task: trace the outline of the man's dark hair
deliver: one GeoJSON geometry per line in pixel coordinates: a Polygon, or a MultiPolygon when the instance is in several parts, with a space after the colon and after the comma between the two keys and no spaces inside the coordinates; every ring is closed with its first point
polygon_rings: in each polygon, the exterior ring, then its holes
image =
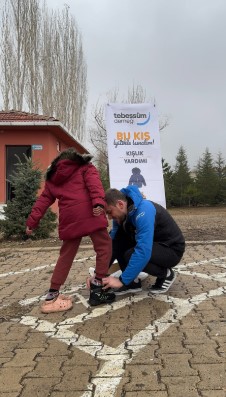
{"type": "Polygon", "coordinates": [[[105,200],[107,205],[111,205],[115,206],[118,200],[121,200],[126,202],[127,200],[126,196],[120,191],[114,188],[111,188],[107,190],[105,194],[105,200]]]}

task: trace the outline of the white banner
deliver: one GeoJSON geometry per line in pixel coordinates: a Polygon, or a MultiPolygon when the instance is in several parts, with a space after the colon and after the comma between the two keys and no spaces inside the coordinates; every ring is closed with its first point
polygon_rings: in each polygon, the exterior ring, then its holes
{"type": "Polygon", "coordinates": [[[162,168],[158,116],[156,107],[149,103],[137,104],[118,104],[112,103],[106,105],[106,118],[107,140],[109,165],[110,179],[110,187],[120,189],[129,185],[136,185],[147,198],[160,204],[165,207],[165,193],[162,168]]]}

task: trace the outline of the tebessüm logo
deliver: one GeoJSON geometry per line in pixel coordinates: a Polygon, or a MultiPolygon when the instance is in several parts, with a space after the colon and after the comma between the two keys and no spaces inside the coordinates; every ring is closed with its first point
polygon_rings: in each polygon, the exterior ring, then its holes
{"type": "Polygon", "coordinates": [[[128,123],[132,124],[136,121],[133,119],[144,119],[144,121],[135,123],[138,125],[143,125],[147,124],[150,120],[151,116],[149,111],[149,113],[148,115],[137,112],[138,113],[126,113],[120,112],[122,113],[114,113],[115,122],[118,123],[128,123]]]}

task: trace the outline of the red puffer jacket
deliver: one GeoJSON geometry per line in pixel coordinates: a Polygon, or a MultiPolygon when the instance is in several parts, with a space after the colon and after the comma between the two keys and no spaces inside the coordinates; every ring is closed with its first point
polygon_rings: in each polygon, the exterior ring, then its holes
{"type": "Polygon", "coordinates": [[[66,240],[86,236],[96,231],[108,227],[108,222],[105,214],[98,216],[93,216],[93,209],[98,203],[105,207],[104,194],[104,190],[96,167],[90,163],[79,164],[75,161],[68,159],[59,160],[51,169],[51,177],[46,181],[44,189],[42,193],[34,205],[26,223],[29,228],[33,229],[37,228],[40,220],[44,215],[49,206],[53,204],[56,199],[58,199],[59,213],[59,239],[66,240]]]}

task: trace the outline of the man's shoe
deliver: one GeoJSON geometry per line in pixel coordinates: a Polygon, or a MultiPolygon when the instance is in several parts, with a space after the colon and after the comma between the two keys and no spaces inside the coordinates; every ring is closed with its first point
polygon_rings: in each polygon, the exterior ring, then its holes
{"type": "Polygon", "coordinates": [[[106,291],[107,290],[103,290],[102,286],[98,286],[94,284],[91,284],[90,289],[90,294],[89,301],[88,301],[91,306],[97,306],[101,304],[109,304],[114,302],[115,298],[115,293],[106,291]]]}
{"type": "MultiPolygon", "coordinates": [[[[145,279],[149,276],[149,274],[145,272],[140,272],[138,275],[138,277],[141,281],[145,279]]],[[[109,274],[114,277],[119,278],[122,273],[122,271],[120,270],[119,270],[115,271],[116,272],[109,274]]],[[[95,269],[94,267],[90,267],[89,270],[89,274],[91,277],[95,276],[95,269]]]]}
{"type": "Polygon", "coordinates": [[[122,295],[130,293],[135,293],[142,292],[141,280],[140,282],[140,280],[137,282],[132,282],[128,285],[127,286],[123,285],[123,286],[117,289],[114,289],[115,296],[116,295],[122,295]]]}
{"type": "Polygon", "coordinates": [[[171,269],[170,270],[170,274],[168,277],[164,278],[157,278],[155,284],[150,287],[150,293],[155,294],[159,294],[167,292],[172,285],[176,278],[176,276],[175,272],[171,269]]]}
{"type": "MultiPolygon", "coordinates": [[[[137,277],[138,279],[142,281],[142,280],[146,279],[149,275],[148,273],[144,272],[140,272],[137,277]]],[[[119,278],[121,276],[122,272],[123,271],[119,270],[109,275],[117,278],[119,278]]]]}

